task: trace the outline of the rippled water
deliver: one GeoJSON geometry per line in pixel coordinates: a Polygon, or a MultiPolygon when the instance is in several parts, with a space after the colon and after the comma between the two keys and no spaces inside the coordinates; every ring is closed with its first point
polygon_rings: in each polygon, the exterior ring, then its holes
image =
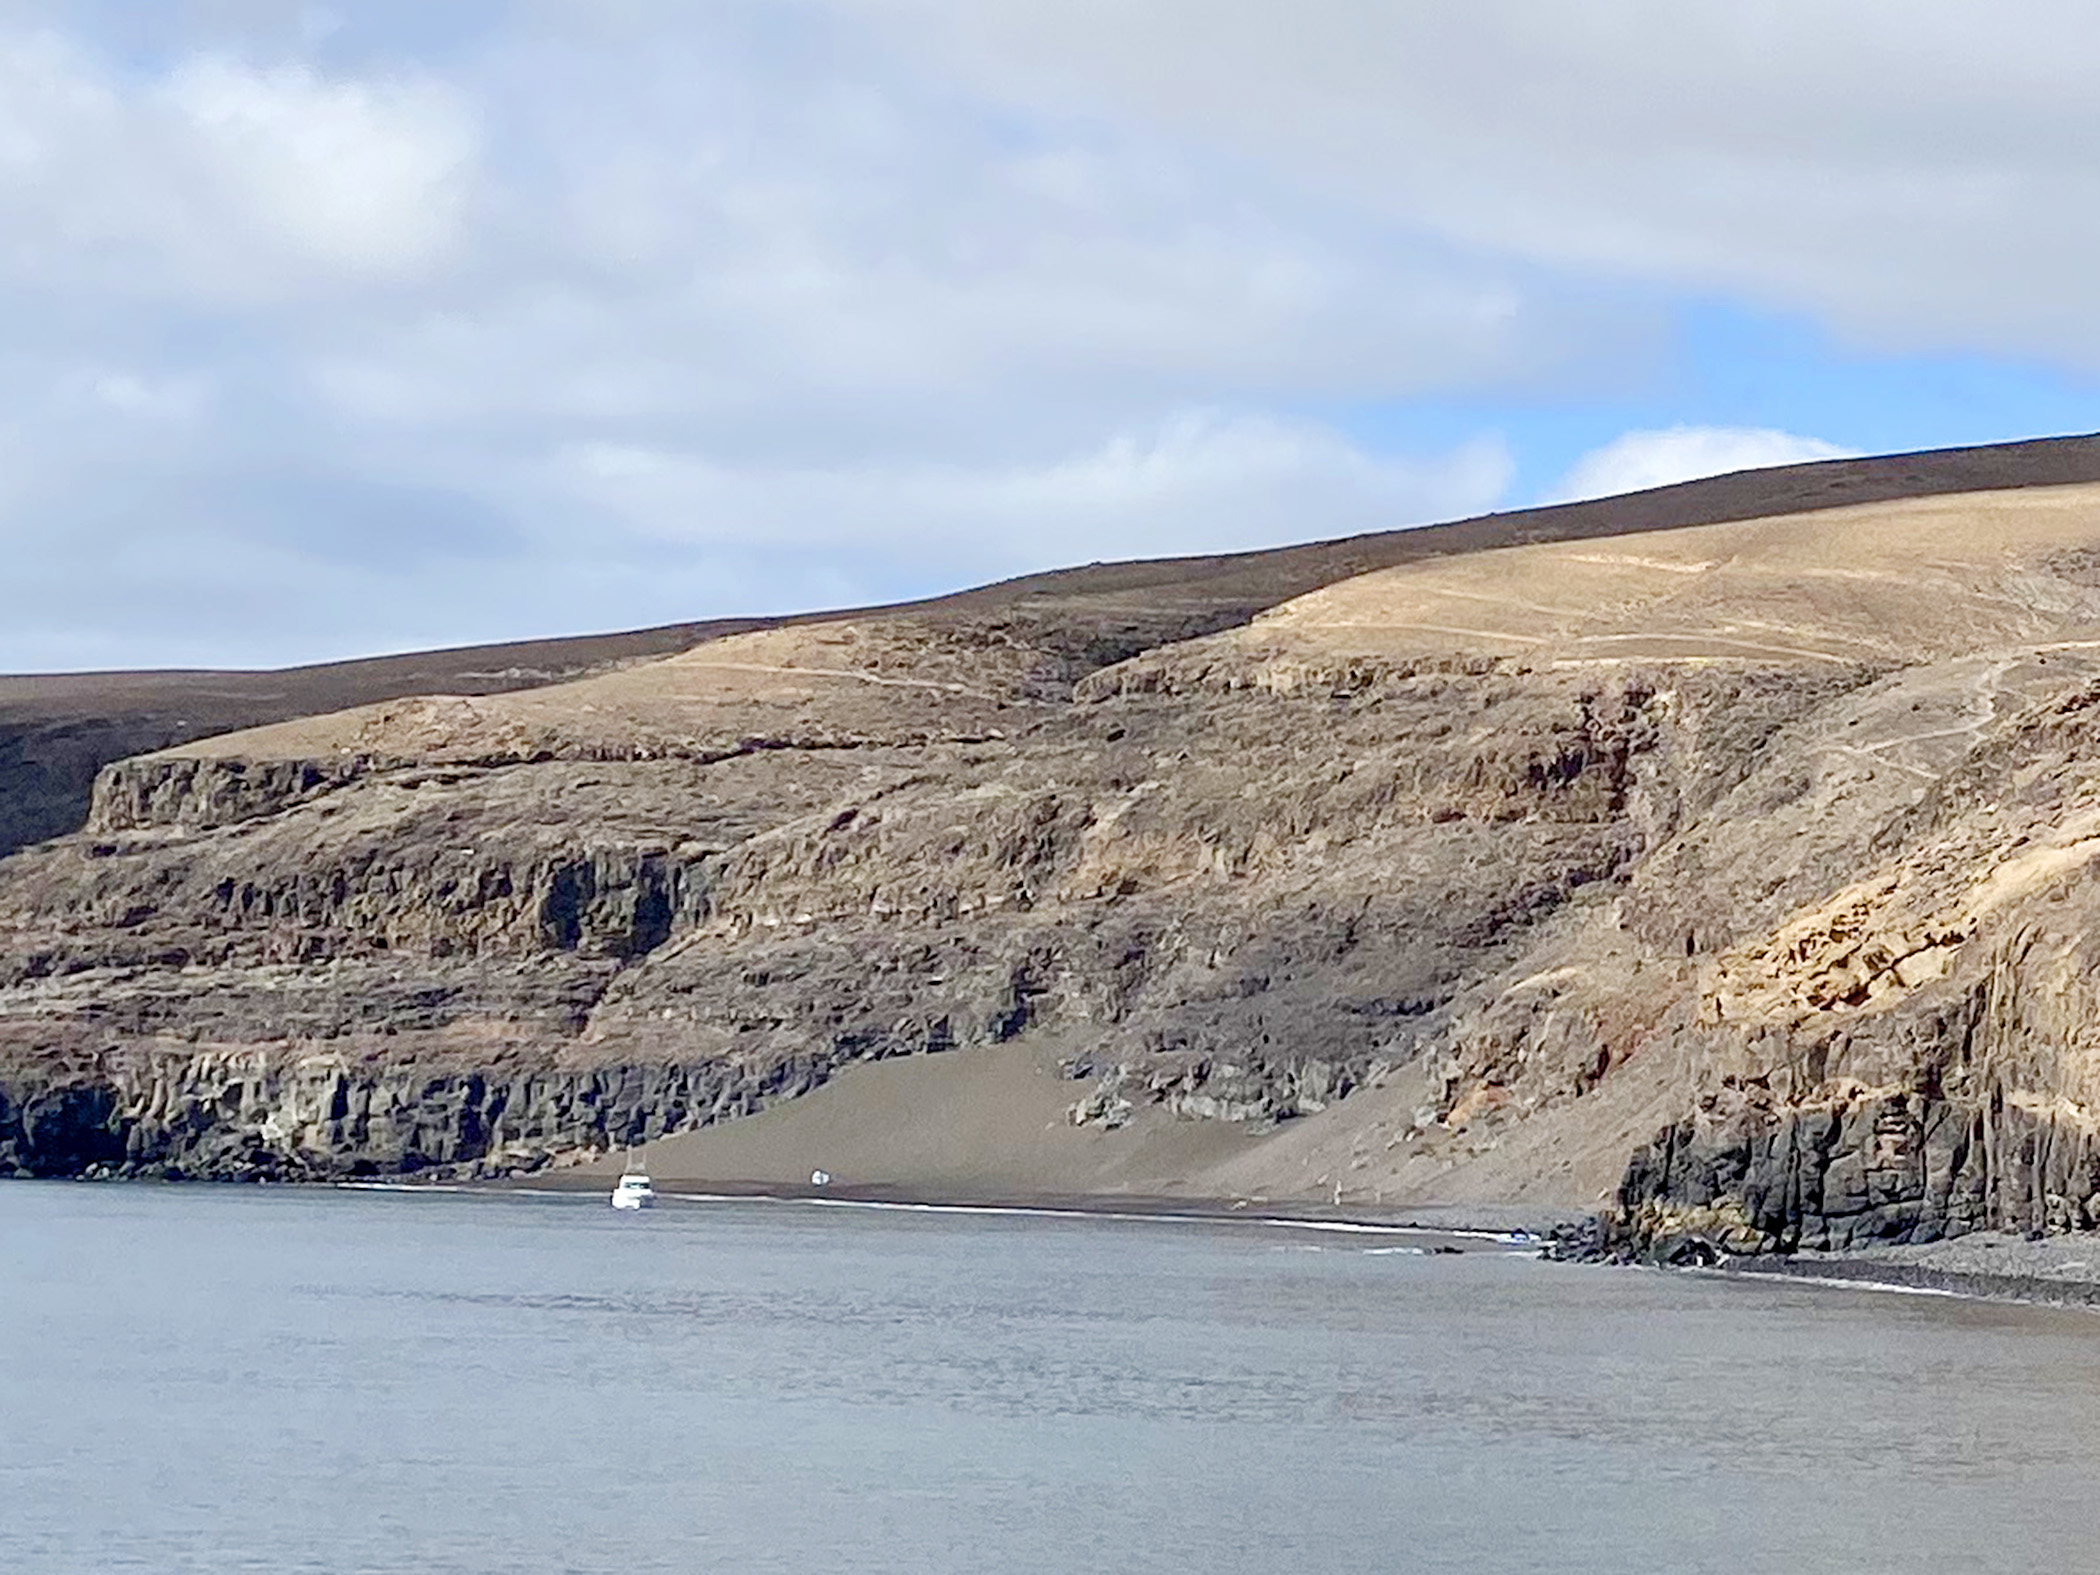
{"type": "Polygon", "coordinates": [[[0,1570],[11,1572],[908,1572],[1755,1571],[2071,1570],[2100,1561],[2100,1316],[1551,1265],[1495,1252],[1429,1258],[1375,1250],[1377,1239],[1265,1228],[677,1202],[622,1217],[592,1199],[0,1183],[0,1570]]]}

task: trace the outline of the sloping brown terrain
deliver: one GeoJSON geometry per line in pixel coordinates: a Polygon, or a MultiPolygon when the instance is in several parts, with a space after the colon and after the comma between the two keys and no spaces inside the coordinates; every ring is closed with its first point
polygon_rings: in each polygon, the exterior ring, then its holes
{"type": "Polygon", "coordinates": [[[495,694],[371,692],[372,702],[302,714],[289,681],[263,727],[176,742],[101,770],[83,829],[0,860],[0,1164],[35,1173],[318,1176],[528,1171],[672,1133],[659,1174],[776,1181],[818,1153],[849,1183],[1001,1194],[1115,1190],[1382,1201],[1594,1201],[1622,1183],[1622,1230],[1748,1248],[2090,1223],[2100,1182],[2085,869],[2100,845],[2100,441],[2083,439],[1759,472],[1614,500],[1239,557],[1089,567],[905,607],[663,638],[672,655],[611,649],[588,676],[495,694]]]}
{"type": "MultiPolygon", "coordinates": [[[[163,671],[0,676],[0,855],[82,826],[94,773],[113,760],[208,736],[415,694],[484,695],[563,681],[680,651],[722,635],[840,615],[818,613],[796,618],[721,619],[631,632],[450,649],[274,671],[163,671]]],[[[1504,514],[1424,531],[1407,531],[1260,553],[1091,567],[1033,576],[887,612],[1080,600],[1072,619],[1074,637],[1086,639],[1086,600],[1108,592],[1144,602],[1155,595],[1194,603],[1218,628],[1351,573],[1434,554],[1469,551],[1537,538],[1562,539],[1941,493],[2100,480],[2100,443],[2076,438],[1873,459],[1837,461],[1699,481],[1623,498],[1504,514]]]]}
{"type": "Polygon", "coordinates": [[[0,676],[0,857],[27,844],[80,829],[96,772],[109,761],[206,736],[414,693],[482,695],[566,680],[675,652],[712,637],[782,621],[740,618],[623,633],[461,648],[273,671],[161,671],[0,676]]]}

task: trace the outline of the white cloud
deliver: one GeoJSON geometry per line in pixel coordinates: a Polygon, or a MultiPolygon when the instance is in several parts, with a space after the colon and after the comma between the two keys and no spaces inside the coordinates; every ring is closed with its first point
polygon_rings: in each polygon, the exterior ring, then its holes
{"type": "Polygon", "coordinates": [[[1982,0],[1765,0],[1756,6],[1686,5],[1670,0],[1587,0],[1578,6],[1483,0],[1452,6],[1366,6],[1359,0],[1000,0],[830,0],[853,15],[877,19],[1010,101],[1092,107],[1261,164],[1282,179],[1427,228],[1458,243],[1554,268],[1750,295],[1767,305],[1812,311],[1859,337],[1898,347],[2005,349],[2100,367],[2100,324],[2087,309],[2092,266],[2100,255],[2100,168],[2088,156],[2100,32],[2076,0],[2036,0],[2013,15],[1982,0]]]}
{"type": "MultiPolygon", "coordinates": [[[[1365,6],[1358,0],[710,0],[478,7],[67,7],[0,0],[0,16],[65,15],[72,29],[0,30],[0,282],[14,304],[0,343],[0,554],[28,612],[0,626],[0,667],[76,659],[256,661],[913,594],[1065,560],[1258,545],[1469,512],[1501,502],[1510,460],[1448,421],[1511,394],[1571,402],[1605,379],[1638,385],[1685,290],[1801,308],[1886,343],[2007,347],[2100,366],[2100,323],[2084,307],[2100,239],[2100,168],[2084,156],[2100,36],[2061,0],[2042,0],[2021,29],[1946,0],[1723,8],[1612,0],[1576,5],[1365,6]],[[1406,430],[1409,400],[1436,401],[1437,444],[1345,435],[1406,430]]],[[[1629,434],[1568,482],[1591,491],[1818,453],[1781,433],[1629,434]]]]}
{"type": "Polygon", "coordinates": [[[515,39],[488,67],[481,94],[514,112],[473,299],[398,315],[319,350],[313,385],[351,420],[447,425],[678,424],[731,448],[829,445],[932,457],[1000,443],[1037,457],[1184,404],[1406,395],[1535,379],[1616,333],[1631,314],[1573,300],[1476,257],[1457,260],[1385,225],[1336,215],[1233,164],[1187,159],[1145,135],[1051,115],[1011,124],[1007,111],[936,87],[865,39],[827,40],[815,20],[790,73],[724,9],[613,52],[592,28],[515,39]]]}
{"type": "Polygon", "coordinates": [[[709,457],[613,444],[587,444],[558,456],[548,484],[649,539],[712,549],[838,552],[875,542],[900,555],[941,561],[954,582],[1060,566],[1071,561],[1233,550],[1421,523],[1492,507],[1508,486],[1511,461],[1498,442],[1477,441],[1426,459],[1372,456],[1325,427],[1270,418],[1185,410],[1150,429],[1121,434],[1091,448],[1042,463],[1005,465],[881,464],[842,470],[728,465],[709,457]]]}
{"type": "Polygon", "coordinates": [[[1549,494],[1557,500],[1571,500],[1616,495],[1713,475],[1843,457],[1854,452],[1823,441],[1771,429],[1677,426],[1666,429],[1629,432],[1583,455],[1549,494]]]}
{"type": "Polygon", "coordinates": [[[261,70],[227,59],[203,58],[186,62],[169,77],[162,91],[182,123],[199,178],[240,224],[236,242],[259,236],[320,264],[383,277],[411,273],[440,260],[459,241],[476,140],[470,117],[454,93],[427,81],[327,81],[302,65],[261,70]]]}
{"type": "Polygon", "coordinates": [[[472,113],[459,93],[430,79],[329,79],[302,65],[263,68],[226,58],[193,56],[156,75],[129,75],[57,33],[0,33],[0,278],[73,296],[92,289],[118,299],[142,297],[219,306],[230,300],[401,279],[440,265],[460,242],[478,154],[472,113]]]}
{"type": "Polygon", "coordinates": [[[726,5],[626,33],[613,14],[548,8],[457,55],[449,75],[246,56],[229,44],[121,66],[77,38],[0,33],[0,274],[39,300],[0,345],[0,429],[26,458],[0,506],[0,544],[34,609],[0,628],[0,668],[93,659],[258,661],[923,593],[1073,559],[1219,549],[1404,524],[1497,502],[1511,467],[1493,443],[1424,458],[1376,453],[1283,406],[1533,378],[1603,324],[1474,259],[1465,264],[1139,134],[1053,116],[1015,120],[811,13],[785,53],[770,9],[726,5]]]}

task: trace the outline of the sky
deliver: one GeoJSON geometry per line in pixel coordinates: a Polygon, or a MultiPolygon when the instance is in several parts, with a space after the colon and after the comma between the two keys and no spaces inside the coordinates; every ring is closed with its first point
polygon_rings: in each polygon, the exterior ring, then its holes
{"type": "Polygon", "coordinates": [[[1080,561],[1254,547],[1422,523],[1760,465],[2100,429],[2100,161],[2100,34],[2083,6],[1907,0],[1591,1],[1139,0],[0,0],[0,671],[282,663],[902,598],[1080,561]]]}

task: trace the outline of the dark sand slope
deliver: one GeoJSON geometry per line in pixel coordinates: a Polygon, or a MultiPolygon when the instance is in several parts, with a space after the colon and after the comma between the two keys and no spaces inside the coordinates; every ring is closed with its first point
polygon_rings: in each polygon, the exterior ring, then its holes
{"type": "MultiPolygon", "coordinates": [[[[1475,1167],[1426,1197],[1390,1186],[1404,1156],[1391,1154],[1392,1135],[1411,1126],[1414,1108],[1432,1092],[1423,1077],[1401,1070],[1336,1107],[1267,1132],[1243,1123],[1181,1119],[1158,1107],[1138,1111],[1121,1127],[1072,1124],[1074,1090],[1055,1049],[1008,1044],[850,1065],[809,1093],[749,1116],[660,1139],[638,1151],[658,1190],[673,1194],[718,1191],[983,1204],[1157,1204],[1317,1206],[1321,1213],[1403,1212],[1431,1224],[1541,1227],[1595,1200],[1571,1198],[1565,1179],[1573,1158],[1543,1174],[1475,1167]],[[830,1178],[822,1189],[810,1184],[820,1169],[830,1178]]],[[[584,1164],[534,1176],[531,1184],[603,1191],[638,1155],[617,1150],[584,1164]]]]}
{"type": "MultiPolygon", "coordinates": [[[[1214,1189],[1190,1186],[1192,1179],[1259,1144],[1253,1135],[1231,1124],[1178,1121],[1155,1114],[1117,1130],[1074,1128],[1068,1117],[1074,1094],[1054,1055],[1019,1045],[1002,1045],[849,1066],[809,1094],[748,1117],[660,1140],[644,1156],[656,1185],[669,1190],[757,1187],[784,1192],[807,1191],[813,1171],[827,1170],[838,1193],[992,1202],[1090,1195],[1214,1196],[1214,1189]]],[[[626,1162],[616,1154],[558,1176],[579,1185],[608,1186],[626,1162]]]]}
{"type": "Polygon", "coordinates": [[[1117,1194],[1565,1205],[1623,1194],[1624,1228],[1646,1239],[1808,1247],[2091,1222],[2100,1180],[2092,861],[2100,840],[2100,442],[2069,441],[1755,473],[1619,500],[1240,557],[1089,567],[910,606],[715,633],[673,654],[503,694],[402,696],[179,745],[102,771],[85,831],[0,860],[0,1164],[40,1172],[304,1176],[545,1173],[647,1139],[664,1174],[696,1184],[790,1183],[818,1165],[862,1185],[970,1196],[1117,1194]]]}

